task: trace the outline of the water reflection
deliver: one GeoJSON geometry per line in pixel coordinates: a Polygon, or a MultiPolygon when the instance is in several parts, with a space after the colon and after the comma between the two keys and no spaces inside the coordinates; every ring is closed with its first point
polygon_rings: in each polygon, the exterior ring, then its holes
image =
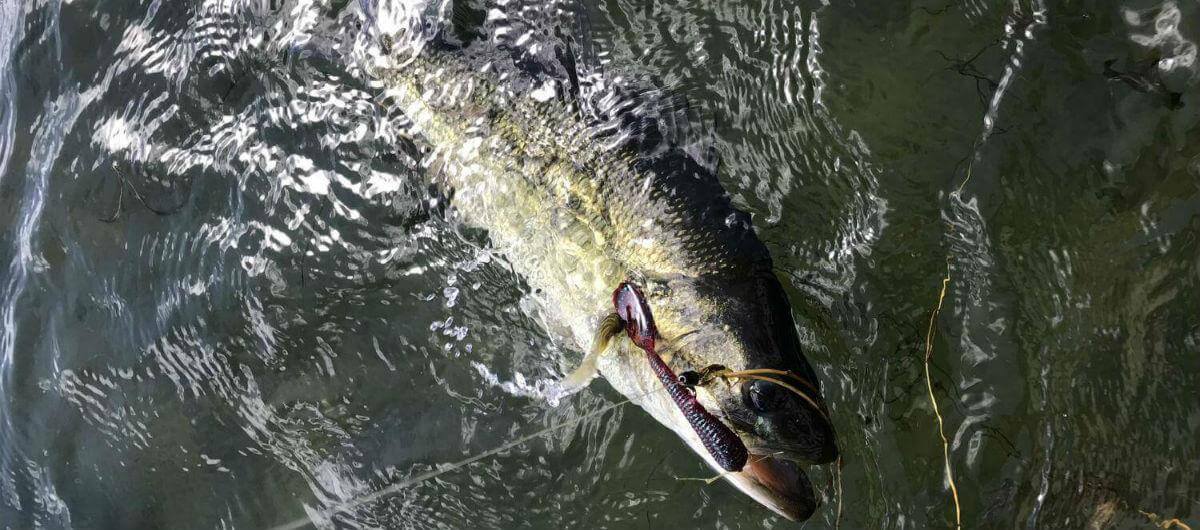
{"type": "MultiPolygon", "coordinates": [[[[1039,2],[859,6],[813,2],[501,3],[446,3],[300,1],[153,2],[145,6],[43,2],[0,6],[0,227],[0,518],[19,527],[265,527],[309,517],[328,527],[777,526],[779,520],[725,485],[680,480],[709,474],[670,434],[633,407],[590,416],[620,399],[603,381],[553,407],[545,389],[578,355],[539,314],[528,285],[481,231],[457,223],[452,198],[422,183],[432,154],[409,140],[411,122],[387,102],[372,69],[424,42],[435,28],[418,20],[453,21],[458,36],[552,64],[546,94],[563,95],[569,68],[557,55],[586,56],[579,87],[598,115],[630,111],[601,100],[619,77],[666,90],[648,96],[641,109],[684,107],[693,123],[672,136],[714,167],[769,245],[795,304],[808,352],[824,382],[846,460],[839,477],[813,473],[823,506],[810,526],[945,527],[953,518],[933,416],[923,389],[924,327],[945,273],[952,285],[939,321],[932,368],[967,527],[1130,527],[1177,517],[1197,523],[1195,387],[1198,188],[1197,6],[1179,1],[1047,7],[1039,2]],[[543,429],[583,418],[582,422],[332,517],[328,510],[543,429]],[[547,22],[582,12],[581,22],[541,33],[547,22]]],[[[614,144],[635,137],[615,120],[609,138],[614,144]]]]}

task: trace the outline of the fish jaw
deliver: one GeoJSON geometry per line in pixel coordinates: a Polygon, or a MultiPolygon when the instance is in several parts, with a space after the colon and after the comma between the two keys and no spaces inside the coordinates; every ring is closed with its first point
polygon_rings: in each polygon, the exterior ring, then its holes
{"type": "Polygon", "coordinates": [[[775,513],[791,521],[804,521],[811,517],[816,510],[817,504],[811,484],[800,463],[786,458],[776,453],[751,453],[744,468],[737,472],[724,472],[695,436],[686,436],[677,429],[673,430],[685,440],[691,450],[703,458],[707,464],[723,478],[744,494],[775,513]]]}
{"type": "MultiPolygon", "coordinates": [[[[725,472],[710,453],[687,420],[663,390],[661,384],[649,371],[640,367],[634,359],[644,364],[644,359],[631,355],[633,348],[630,344],[615,344],[612,348],[598,359],[599,370],[613,387],[682,439],[689,448],[706,462],[712,470],[743,493],[779,515],[793,521],[805,520],[813,514],[817,505],[811,485],[800,463],[787,457],[783,452],[770,452],[766,449],[751,447],[748,462],[742,470],[737,472],[725,472]]],[[[712,406],[711,398],[701,392],[698,398],[712,406]]]]}
{"type": "Polygon", "coordinates": [[[792,521],[803,521],[812,516],[817,506],[812,487],[801,465],[797,462],[766,454],[752,454],[744,470],[725,477],[738,489],[772,511],[792,521]]]}

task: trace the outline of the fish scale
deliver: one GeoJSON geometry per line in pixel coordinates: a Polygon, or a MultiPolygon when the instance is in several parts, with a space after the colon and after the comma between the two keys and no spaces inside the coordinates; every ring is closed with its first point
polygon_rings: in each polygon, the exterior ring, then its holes
{"type": "MultiPolygon", "coordinates": [[[[496,74],[497,66],[473,64],[469,58],[432,52],[407,59],[402,65],[377,71],[388,101],[409,118],[415,139],[434,148],[439,183],[453,190],[455,211],[465,223],[487,229],[492,245],[525,277],[548,321],[562,325],[581,350],[588,350],[598,321],[606,314],[605,301],[613,287],[626,279],[706,278],[739,281],[770,267],[769,255],[750,229],[741,224],[727,225],[724,220],[737,213],[713,176],[676,170],[672,165],[647,170],[634,152],[600,147],[610,140],[595,133],[599,128],[583,122],[578,112],[559,100],[540,101],[492,82],[492,78],[518,78],[496,74]]],[[[723,302],[688,292],[681,295],[651,297],[666,337],[683,336],[705,322],[715,324],[723,302]]],[[[709,361],[737,366],[740,352],[734,347],[729,358],[707,359],[685,351],[664,353],[669,362],[687,365],[709,361]]],[[[628,370],[648,372],[637,376],[654,380],[652,372],[631,366],[628,370]]]]}
{"type": "MultiPolygon", "coordinates": [[[[794,452],[805,435],[794,434],[792,416],[776,420],[760,417],[746,406],[744,383],[722,379],[688,391],[669,381],[671,374],[720,366],[735,371],[766,367],[811,374],[799,348],[783,289],[773,272],[769,252],[751,229],[748,217],[734,208],[716,176],[679,149],[663,149],[656,117],[627,115],[642,106],[610,97],[620,122],[588,123],[570,104],[547,94],[511,66],[485,62],[461,50],[456,53],[427,52],[396,66],[374,70],[387,101],[406,116],[412,140],[430,147],[429,178],[450,192],[455,218],[486,230],[492,246],[529,285],[528,305],[554,338],[573,343],[575,351],[589,352],[553,394],[578,390],[599,372],[617,390],[673,431],[716,470],[743,470],[722,475],[756,499],[787,517],[807,517],[816,504],[802,472],[776,455],[794,452]],[[613,309],[609,302],[613,289],[629,279],[644,287],[645,304],[654,312],[661,348],[651,362],[629,340],[610,340],[613,309]]],[[[819,426],[821,439],[832,443],[831,427],[819,426]]],[[[809,412],[798,408],[796,420],[809,412]]]]}
{"type": "MultiPolygon", "coordinates": [[[[409,112],[409,117],[429,143],[442,146],[464,145],[477,133],[499,141],[484,141],[481,149],[466,153],[452,153],[446,164],[453,166],[445,182],[456,190],[495,185],[499,179],[520,186],[521,192],[541,198],[541,206],[573,215],[599,237],[595,252],[624,265],[629,273],[651,276],[733,274],[746,262],[719,242],[709,223],[697,222],[694,212],[707,212],[709,205],[700,206],[673,192],[673,183],[653,172],[639,171],[630,155],[598,148],[590,128],[573,109],[556,99],[540,102],[523,95],[503,92],[466,62],[439,55],[423,55],[387,73],[390,99],[402,110],[414,105],[425,112],[409,112]],[[469,131],[465,124],[484,122],[480,131],[469,131]]],[[[457,207],[469,223],[490,226],[490,217],[501,213],[503,200],[488,204],[468,204],[457,207]]],[[[527,242],[493,241],[503,247],[528,247],[527,242]]]]}
{"type": "MultiPolygon", "coordinates": [[[[614,286],[627,278],[714,277],[749,276],[769,257],[753,235],[715,221],[735,212],[715,180],[704,193],[688,193],[687,187],[706,183],[691,175],[667,175],[641,169],[634,154],[598,147],[605,142],[572,109],[557,99],[541,102],[522,94],[505,91],[489,79],[496,67],[480,68],[460,58],[435,53],[417,56],[401,66],[377,73],[385,82],[387,99],[408,117],[419,141],[434,147],[441,167],[437,178],[454,191],[454,208],[465,223],[486,228],[492,243],[540,294],[544,306],[553,307],[556,319],[567,321],[582,349],[586,348],[597,319],[605,314],[605,301],[614,286]],[[757,245],[737,245],[746,238],[757,245]]],[[[660,301],[664,332],[684,333],[687,327],[665,301],[660,301]]]]}

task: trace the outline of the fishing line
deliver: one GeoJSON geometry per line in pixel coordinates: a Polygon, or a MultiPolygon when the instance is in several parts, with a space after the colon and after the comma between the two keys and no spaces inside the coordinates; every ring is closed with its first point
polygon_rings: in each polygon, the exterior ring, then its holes
{"type": "MultiPolygon", "coordinates": [[[[535,439],[563,428],[573,427],[588,419],[602,415],[630,403],[632,399],[625,399],[559,424],[544,428],[492,449],[453,463],[413,476],[370,493],[319,511],[315,516],[307,515],[277,526],[271,530],[293,530],[315,525],[315,519],[328,520],[336,514],[350,511],[447,473],[463,468],[481,460],[504,452],[535,439]]],[[[747,379],[767,381],[778,385],[801,397],[811,406],[828,419],[827,413],[815,400],[804,391],[773,376],[782,376],[795,380],[802,386],[812,389],[812,384],[792,372],[772,369],[754,369],[739,371],[723,369],[707,375],[727,379],[747,379]]],[[[730,474],[742,470],[740,465],[738,470],[730,470],[709,478],[676,478],[680,480],[698,480],[710,484],[730,474]]],[[[665,389],[660,387],[635,397],[640,398],[665,389]]],[[[760,460],[772,455],[755,455],[760,460]]]]}
{"type": "MultiPolygon", "coordinates": [[[[693,481],[704,482],[706,486],[710,485],[727,476],[741,472],[743,470],[736,470],[732,471],[723,471],[712,477],[674,477],[678,481],[693,481]]],[[[784,453],[781,451],[771,453],[758,455],[751,455],[747,465],[751,465],[784,453]]]]}
{"type": "Polygon", "coordinates": [[[792,385],[769,375],[780,375],[788,377],[811,389],[815,390],[811,383],[790,371],[771,369],[753,369],[738,371],[733,371],[726,369],[714,372],[708,375],[728,379],[749,379],[766,381],[778,385],[800,397],[826,420],[831,421],[825,408],[807,393],[792,385]]]}
{"type": "MultiPolygon", "coordinates": [[[[630,403],[630,399],[626,399],[582,415],[568,421],[547,427],[495,448],[448,465],[413,476],[374,492],[319,511],[316,517],[327,520],[338,513],[350,511],[363,505],[371,503],[396,493],[404,489],[424,482],[446,473],[462,468],[485,458],[502,453],[522,444],[560,429],[576,426],[585,420],[602,415],[630,403]]],[[[274,527],[271,530],[293,530],[315,525],[314,516],[305,516],[274,527]]],[[[642,395],[647,395],[653,391],[642,395]]]]}

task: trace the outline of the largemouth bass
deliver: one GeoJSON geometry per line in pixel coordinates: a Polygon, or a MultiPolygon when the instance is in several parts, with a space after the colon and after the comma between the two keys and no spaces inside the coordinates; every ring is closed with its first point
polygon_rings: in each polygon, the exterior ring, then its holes
{"type": "Polygon", "coordinates": [[[452,214],[466,224],[485,229],[493,245],[527,281],[549,326],[569,338],[581,352],[588,352],[582,367],[564,382],[565,387],[581,387],[597,372],[611,385],[672,431],[716,470],[720,469],[633,343],[603,324],[613,312],[612,291],[625,280],[640,284],[658,327],[658,348],[674,372],[691,374],[769,369],[777,378],[714,377],[694,385],[695,399],[740,437],[751,455],[743,469],[723,476],[755,500],[789,519],[808,519],[817,504],[802,466],[832,462],[839,452],[815,374],[804,357],[787,296],[772,269],[771,255],[752,227],[748,215],[736,209],[713,173],[677,148],[649,157],[611,146],[615,137],[599,135],[570,100],[551,84],[512,82],[521,76],[515,69],[461,54],[426,51],[373,72],[390,105],[403,112],[415,140],[428,147],[432,177],[451,196],[452,214]]]}

